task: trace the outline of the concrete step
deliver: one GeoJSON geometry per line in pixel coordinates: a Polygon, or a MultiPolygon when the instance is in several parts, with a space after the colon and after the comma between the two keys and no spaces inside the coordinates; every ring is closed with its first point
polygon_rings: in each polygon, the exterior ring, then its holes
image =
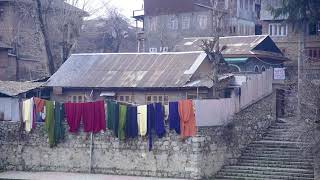
{"type": "Polygon", "coordinates": [[[313,170],[306,169],[290,168],[277,168],[267,167],[249,166],[225,166],[224,169],[225,171],[232,170],[251,170],[255,171],[270,172],[287,172],[291,173],[308,174],[312,174],[313,176],[313,170]]]}
{"type": "Polygon", "coordinates": [[[314,176],[313,175],[301,176],[296,176],[296,174],[288,175],[290,174],[278,174],[280,175],[274,174],[276,175],[268,174],[264,174],[256,173],[253,171],[251,172],[240,173],[236,172],[219,172],[217,176],[217,177],[221,178],[230,177],[236,177],[239,179],[245,179],[249,178],[260,179],[262,178],[267,179],[288,179],[293,180],[291,179],[308,180],[313,180],[314,178],[314,176]]]}
{"type": "Polygon", "coordinates": [[[297,147],[293,148],[286,148],[276,147],[272,147],[256,146],[258,147],[251,145],[249,145],[246,149],[246,150],[259,151],[268,151],[273,152],[277,151],[284,152],[300,152],[302,153],[303,151],[304,150],[297,147]]]}
{"type": "Polygon", "coordinates": [[[247,160],[257,160],[274,161],[278,161],[282,162],[282,161],[286,162],[284,161],[293,162],[309,162],[314,160],[311,158],[294,157],[280,158],[282,157],[273,157],[257,156],[241,156],[240,159],[247,160]]]}
{"type": "Polygon", "coordinates": [[[265,140],[276,141],[287,141],[296,142],[298,143],[303,141],[303,140],[299,138],[289,137],[266,137],[262,138],[265,140]]]}
{"type": "Polygon", "coordinates": [[[242,166],[251,166],[262,167],[279,168],[286,168],[303,169],[311,169],[313,168],[312,165],[298,165],[300,164],[293,165],[277,164],[267,163],[263,163],[257,162],[259,163],[249,162],[240,162],[238,163],[237,164],[237,165],[242,166]]]}
{"type": "Polygon", "coordinates": [[[272,125],[264,135],[262,139],[253,142],[247,146],[235,165],[223,167],[217,174],[216,179],[249,179],[247,180],[255,179],[259,180],[264,179],[270,179],[274,180],[279,179],[290,179],[309,180],[314,179],[313,156],[311,152],[304,152],[308,148],[309,144],[300,139],[300,135],[305,132],[299,129],[300,124],[295,122],[290,123],[276,123],[272,125]]]}
{"type": "Polygon", "coordinates": [[[233,175],[238,174],[236,175],[249,176],[253,177],[256,176],[261,177],[261,175],[263,176],[267,175],[268,176],[283,176],[296,177],[313,178],[314,176],[314,174],[312,173],[303,173],[295,172],[297,173],[289,172],[284,172],[266,171],[249,170],[235,169],[224,169],[224,170],[219,172],[219,174],[224,175],[233,175]]]}
{"type": "Polygon", "coordinates": [[[276,166],[277,165],[294,165],[301,166],[299,165],[304,166],[311,166],[313,165],[313,161],[286,161],[270,160],[266,160],[250,159],[239,159],[238,162],[238,164],[245,163],[252,163],[259,164],[272,165],[276,166]]]}
{"type": "MultiPolygon", "coordinates": [[[[222,175],[218,175],[213,179],[226,180],[265,180],[266,178],[250,177],[242,177],[234,176],[222,175]]],[[[279,179],[275,179],[275,178],[272,180],[281,180],[279,179]]]]}
{"type": "Polygon", "coordinates": [[[251,153],[243,153],[242,156],[245,157],[249,156],[252,157],[262,157],[279,158],[283,158],[296,159],[298,157],[302,159],[313,159],[313,156],[309,155],[310,156],[305,156],[301,155],[299,156],[296,154],[292,154],[276,153],[266,153],[260,152],[262,153],[253,152],[249,152],[251,153]]]}

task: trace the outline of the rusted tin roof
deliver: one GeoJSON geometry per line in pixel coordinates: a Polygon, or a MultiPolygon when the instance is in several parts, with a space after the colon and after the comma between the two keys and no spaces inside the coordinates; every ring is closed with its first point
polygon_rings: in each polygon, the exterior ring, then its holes
{"type": "MultiPolygon", "coordinates": [[[[259,56],[262,55],[277,59],[283,61],[288,59],[284,57],[280,50],[268,35],[252,35],[248,36],[235,36],[221,37],[219,44],[220,48],[224,47],[222,53],[224,57],[253,57],[257,55],[259,56]]],[[[200,46],[203,40],[213,39],[211,37],[196,37],[192,38],[186,38],[177,45],[175,50],[179,52],[182,51],[197,51],[202,50],[200,46]]]]}
{"type": "Polygon", "coordinates": [[[72,87],[77,88],[81,87],[92,88],[147,88],[182,87],[187,83],[206,57],[206,54],[202,52],[189,52],[185,53],[125,53],[109,54],[103,53],[99,54],[73,54],[47,82],[46,86],[53,87],[72,87]]]}
{"type": "Polygon", "coordinates": [[[34,89],[38,88],[44,84],[45,83],[31,82],[26,82],[8,81],[0,81],[0,93],[9,96],[16,96],[22,93],[24,93],[34,89]]]}

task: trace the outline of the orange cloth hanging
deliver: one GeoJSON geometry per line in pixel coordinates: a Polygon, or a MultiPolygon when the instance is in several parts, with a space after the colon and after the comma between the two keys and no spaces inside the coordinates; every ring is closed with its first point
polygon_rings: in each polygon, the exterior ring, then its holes
{"type": "Polygon", "coordinates": [[[45,100],[35,97],[34,98],[34,103],[36,107],[36,112],[38,113],[39,112],[43,112],[43,111],[45,104],[45,100]]]}
{"type": "Polygon", "coordinates": [[[195,117],[195,115],[192,102],[191,100],[181,100],[177,103],[179,103],[179,111],[180,121],[181,135],[183,138],[195,136],[197,131],[195,117]]]}

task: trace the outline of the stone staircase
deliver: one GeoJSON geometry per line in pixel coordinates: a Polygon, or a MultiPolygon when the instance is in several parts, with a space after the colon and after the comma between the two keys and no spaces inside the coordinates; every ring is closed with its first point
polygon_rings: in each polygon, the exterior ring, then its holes
{"type": "Polygon", "coordinates": [[[246,180],[257,179],[270,179],[274,180],[279,179],[290,179],[309,180],[314,179],[313,159],[311,152],[306,152],[303,147],[309,145],[298,139],[301,131],[297,128],[300,124],[293,122],[282,122],[278,122],[272,125],[267,131],[262,139],[252,143],[245,149],[235,165],[225,166],[217,173],[214,179],[242,179],[246,180]]]}

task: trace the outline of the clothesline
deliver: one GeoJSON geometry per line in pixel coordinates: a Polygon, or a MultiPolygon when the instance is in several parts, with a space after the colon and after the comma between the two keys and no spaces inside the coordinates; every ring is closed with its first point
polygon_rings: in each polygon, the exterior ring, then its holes
{"type": "MultiPolygon", "coordinates": [[[[45,122],[46,128],[48,133],[50,146],[56,145],[63,137],[63,127],[62,122],[65,118],[69,127],[68,131],[72,133],[76,133],[80,130],[80,126],[82,123],[84,132],[89,132],[96,133],[108,130],[112,131],[114,136],[118,137],[121,140],[138,137],[139,136],[148,136],[149,146],[150,151],[152,148],[152,140],[155,133],[160,138],[164,137],[166,132],[165,127],[165,119],[164,106],[160,103],[153,103],[146,105],[138,105],[111,100],[103,101],[87,102],[75,103],[69,102],[62,104],[52,101],[48,101],[37,98],[32,98],[23,102],[23,119],[26,131],[29,132],[35,127],[35,117],[39,117],[38,122],[45,122]]],[[[169,111],[168,118],[170,130],[174,130],[184,138],[194,136],[196,133],[195,112],[194,114],[193,104],[191,100],[181,100],[174,102],[169,102],[169,111]]]]}

